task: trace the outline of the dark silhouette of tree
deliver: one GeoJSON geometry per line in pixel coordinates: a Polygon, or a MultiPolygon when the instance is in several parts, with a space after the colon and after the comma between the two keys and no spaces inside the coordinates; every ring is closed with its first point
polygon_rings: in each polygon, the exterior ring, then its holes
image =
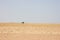
{"type": "Polygon", "coordinates": [[[20,22],[23,24],[24,24],[24,22],[20,22]]]}

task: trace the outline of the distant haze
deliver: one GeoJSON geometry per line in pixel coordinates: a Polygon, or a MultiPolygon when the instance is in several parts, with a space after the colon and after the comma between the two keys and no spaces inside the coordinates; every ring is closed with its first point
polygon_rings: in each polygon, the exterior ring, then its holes
{"type": "Polygon", "coordinates": [[[39,23],[60,23],[60,0],[0,0],[0,22],[21,22],[22,21],[26,22],[39,23]],[[21,18],[21,19],[20,20],[20,18],[21,18]]]}

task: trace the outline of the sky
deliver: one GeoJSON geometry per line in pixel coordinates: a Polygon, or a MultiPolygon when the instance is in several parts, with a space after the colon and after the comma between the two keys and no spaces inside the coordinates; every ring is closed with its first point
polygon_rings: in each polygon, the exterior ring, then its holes
{"type": "Polygon", "coordinates": [[[39,23],[60,23],[60,0],[0,0],[0,22],[21,22],[22,21],[26,22],[39,23]]]}

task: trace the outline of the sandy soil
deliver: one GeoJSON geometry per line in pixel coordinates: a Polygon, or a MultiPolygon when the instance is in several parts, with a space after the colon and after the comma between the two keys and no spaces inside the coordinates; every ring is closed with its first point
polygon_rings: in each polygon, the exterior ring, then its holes
{"type": "Polygon", "coordinates": [[[0,23],[0,40],[60,40],[60,24],[26,24],[12,23],[0,23]]]}

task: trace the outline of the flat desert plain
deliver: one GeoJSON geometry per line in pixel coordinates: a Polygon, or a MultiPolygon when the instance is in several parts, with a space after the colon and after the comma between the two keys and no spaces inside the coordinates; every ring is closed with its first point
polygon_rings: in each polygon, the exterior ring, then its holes
{"type": "Polygon", "coordinates": [[[23,24],[19,23],[0,23],[0,40],[60,40],[60,24],[41,24],[37,23],[39,24],[27,23],[23,24]]]}

